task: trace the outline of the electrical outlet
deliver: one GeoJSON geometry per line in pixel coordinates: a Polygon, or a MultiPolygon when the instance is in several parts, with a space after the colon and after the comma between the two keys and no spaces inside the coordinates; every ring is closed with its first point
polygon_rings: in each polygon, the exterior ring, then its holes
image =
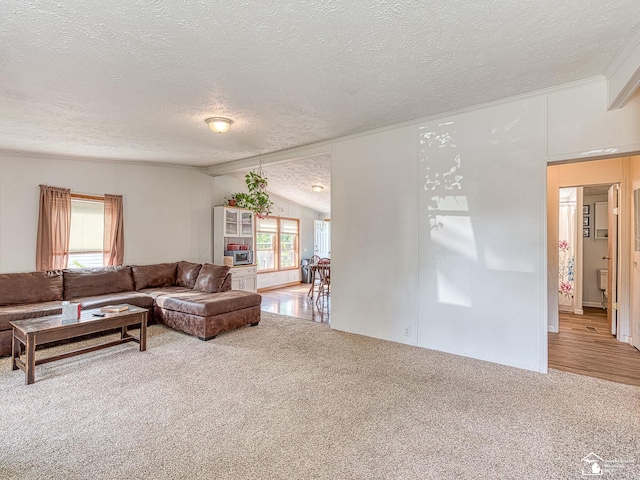
{"type": "Polygon", "coordinates": [[[404,329],[404,335],[408,337],[412,336],[411,335],[411,327],[409,326],[405,326],[404,329]]]}

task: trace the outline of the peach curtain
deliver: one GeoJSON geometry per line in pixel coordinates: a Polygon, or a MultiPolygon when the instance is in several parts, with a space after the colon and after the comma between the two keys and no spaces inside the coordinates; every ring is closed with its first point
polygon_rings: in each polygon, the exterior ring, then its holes
{"type": "Polygon", "coordinates": [[[124,230],[123,207],[123,199],[122,195],[117,195],[105,194],[104,205],[104,266],[115,266],[122,265],[124,261],[124,230]]]}
{"type": "Polygon", "coordinates": [[[36,270],[42,271],[67,268],[70,231],[71,217],[71,191],[68,189],[53,187],[45,185],[40,185],[40,200],[36,252],[36,270]]]}

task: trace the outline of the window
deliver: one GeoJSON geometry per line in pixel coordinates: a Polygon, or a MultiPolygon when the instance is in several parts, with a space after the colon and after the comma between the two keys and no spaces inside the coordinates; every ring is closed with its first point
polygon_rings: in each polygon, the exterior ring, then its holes
{"type": "Polygon", "coordinates": [[[276,255],[278,223],[276,218],[272,218],[260,219],[257,220],[256,243],[257,271],[276,271],[276,255]]]}
{"type": "Polygon", "coordinates": [[[298,249],[299,241],[299,220],[279,217],[269,217],[269,218],[257,220],[257,230],[256,234],[257,268],[258,272],[278,271],[298,268],[299,260],[299,253],[298,249]]]}
{"type": "Polygon", "coordinates": [[[298,220],[286,219],[280,219],[280,269],[297,268],[298,264],[298,220]]]}
{"type": "Polygon", "coordinates": [[[67,268],[102,267],[104,263],[104,200],[98,197],[71,194],[71,219],[68,263],[67,268]]]}

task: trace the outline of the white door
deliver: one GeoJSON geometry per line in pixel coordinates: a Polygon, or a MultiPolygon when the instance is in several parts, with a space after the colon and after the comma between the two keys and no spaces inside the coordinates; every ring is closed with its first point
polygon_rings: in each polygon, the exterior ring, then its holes
{"type": "Polygon", "coordinates": [[[630,327],[632,339],[631,340],[633,346],[640,349],[640,178],[633,179],[632,224],[633,259],[632,270],[632,285],[631,312],[630,327]]]}
{"type": "Polygon", "coordinates": [[[617,296],[618,274],[618,244],[619,214],[619,185],[615,184],[610,187],[608,194],[608,286],[607,317],[612,335],[616,335],[618,330],[618,307],[617,296]]]}
{"type": "Polygon", "coordinates": [[[330,258],[331,253],[330,250],[330,223],[323,220],[315,220],[314,223],[315,232],[314,239],[314,255],[318,255],[322,258],[330,258]]]}

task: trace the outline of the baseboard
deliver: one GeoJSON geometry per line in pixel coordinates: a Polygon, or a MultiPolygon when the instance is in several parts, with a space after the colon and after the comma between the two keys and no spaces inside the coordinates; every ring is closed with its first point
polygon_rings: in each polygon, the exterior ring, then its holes
{"type": "Polygon", "coordinates": [[[602,303],[598,302],[587,302],[583,301],[583,306],[590,307],[598,308],[602,308],[602,303]]]}
{"type": "Polygon", "coordinates": [[[281,288],[298,285],[302,283],[301,281],[294,281],[296,282],[291,282],[283,284],[274,285],[257,289],[258,293],[281,288]]]}
{"type": "Polygon", "coordinates": [[[558,329],[555,327],[551,325],[548,325],[548,332],[553,333],[558,333],[558,329]]]}
{"type": "Polygon", "coordinates": [[[573,313],[579,315],[583,315],[584,313],[583,309],[574,309],[573,313]]]}

